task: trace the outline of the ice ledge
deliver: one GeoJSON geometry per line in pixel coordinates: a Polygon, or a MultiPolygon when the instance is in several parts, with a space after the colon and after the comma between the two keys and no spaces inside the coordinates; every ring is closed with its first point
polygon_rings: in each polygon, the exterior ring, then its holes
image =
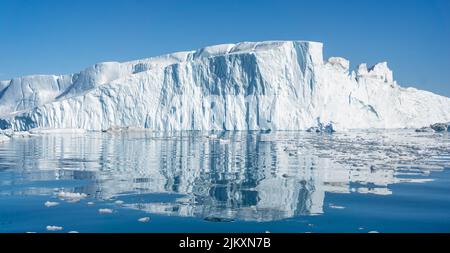
{"type": "Polygon", "coordinates": [[[380,62],[369,68],[368,68],[366,63],[361,63],[363,64],[358,65],[356,75],[357,80],[368,78],[381,80],[387,83],[391,83],[394,82],[393,77],[393,73],[389,68],[387,64],[387,62],[380,62]]]}

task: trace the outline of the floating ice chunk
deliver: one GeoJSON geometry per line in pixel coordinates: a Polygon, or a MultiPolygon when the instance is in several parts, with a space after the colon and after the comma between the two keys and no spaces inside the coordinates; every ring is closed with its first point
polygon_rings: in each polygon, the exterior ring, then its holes
{"type": "Polygon", "coordinates": [[[80,233],[77,231],[70,231],[67,233],[80,233]]]}
{"type": "Polygon", "coordinates": [[[60,226],[48,225],[50,226],[46,226],[46,230],[49,231],[59,231],[63,229],[64,228],[60,226]]]}
{"type": "Polygon", "coordinates": [[[311,127],[307,129],[307,132],[325,133],[333,133],[337,131],[334,129],[334,125],[331,122],[326,124],[322,123],[319,120],[316,127],[311,127]]]}
{"type": "Polygon", "coordinates": [[[332,204],[330,204],[329,207],[335,209],[344,209],[345,207],[344,206],[340,206],[332,204]]]}
{"type": "Polygon", "coordinates": [[[109,214],[113,213],[113,210],[108,208],[102,208],[97,211],[101,214],[109,214]]]}
{"type": "Polygon", "coordinates": [[[138,221],[141,222],[145,223],[150,221],[150,217],[141,217],[143,218],[139,218],[138,221]]]}
{"type": "Polygon", "coordinates": [[[450,122],[446,123],[436,123],[431,125],[430,128],[437,132],[444,132],[449,131],[450,133],[450,122]]]}
{"type": "Polygon", "coordinates": [[[47,201],[43,204],[47,207],[51,207],[59,205],[59,203],[57,202],[47,201]]]}
{"type": "Polygon", "coordinates": [[[124,204],[124,201],[120,200],[118,200],[114,202],[115,204],[120,205],[124,204]]]}
{"type": "Polygon", "coordinates": [[[220,217],[216,217],[212,216],[214,217],[205,217],[204,219],[205,221],[216,222],[233,222],[234,220],[235,219],[227,218],[220,217]]]}
{"type": "Polygon", "coordinates": [[[415,132],[434,132],[434,130],[430,127],[421,127],[423,128],[415,129],[415,132]]]}
{"type": "Polygon", "coordinates": [[[380,233],[377,231],[370,231],[367,233],[380,233]]]}
{"type": "Polygon", "coordinates": [[[66,192],[62,191],[58,193],[57,196],[61,199],[72,201],[76,201],[87,197],[87,195],[83,193],[78,193],[66,192]]]}
{"type": "Polygon", "coordinates": [[[94,202],[91,201],[87,202],[87,205],[94,205],[96,203],[94,202]]]}

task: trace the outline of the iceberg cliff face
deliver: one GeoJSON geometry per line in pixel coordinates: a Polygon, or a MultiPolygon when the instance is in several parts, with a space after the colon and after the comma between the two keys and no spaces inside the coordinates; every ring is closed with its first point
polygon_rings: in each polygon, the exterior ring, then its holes
{"type": "Polygon", "coordinates": [[[133,127],[160,130],[301,130],[332,122],[334,129],[423,127],[433,123],[450,121],[450,98],[411,88],[403,88],[397,85],[386,63],[381,63],[369,68],[363,63],[354,71],[350,71],[348,60],[338,57],[331,57],[328,61],[323,60],[322,43],[297,41],[269,41],[265,42],[249,42],[212,46],[194,51],[182,52],[141,60],[123,63],[111,62],[97,64],[77,74],[58,76],[31,76],[0,82],[0,127],[16,130],[28,130],[34,128],[80,128],[90,130],[103,130],[116,127],[133,127]]]}

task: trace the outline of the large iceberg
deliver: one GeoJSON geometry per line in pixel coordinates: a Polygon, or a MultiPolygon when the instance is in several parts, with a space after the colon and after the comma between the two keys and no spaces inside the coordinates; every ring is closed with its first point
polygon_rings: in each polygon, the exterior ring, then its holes
{"type": "Polygon", "coordinates": [[[193,51],[180,52],[147,59],[121,63],[117,62],[99,63],[76,74],[64,75],[34,75],[0,82],[0,128],[18,131],[30,130],[34,128],[104,130],[114,128],[144,128],[152,130],[301,130],[331,124],[334,129],[395,128],[419,128],[438,122],[450,122],[450,98],[411,88],[400,87],[394,80],[392,72],[385,61],[368,68],[366,64],[359,65],[355,71],[350,70],[349,60],[339,57],[333,57],[323,61],[322,43],[302,41],[267,41],[263,42],[246,42],[211,46],[193,51]]]}

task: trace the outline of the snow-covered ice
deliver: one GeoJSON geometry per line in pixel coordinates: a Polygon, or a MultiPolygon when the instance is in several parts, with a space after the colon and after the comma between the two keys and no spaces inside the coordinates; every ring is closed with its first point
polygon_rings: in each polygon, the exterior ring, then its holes
{"type": "Polygon", "coordinates": [[[51,207],[59,205],[59,203],[57,202],[47,201],[43,204],[47,207],[51,207]]]}
{"type": "Polygon", "coordinates": [[[333,57],[323,60],[322,43],[303,41],[263,41],[211,46],[192,51],[181,52],[145,59],[121,63],[117,62],[98,63],[76,74],[62,75],[37,75],[16,78],[0,82],[0,127],[21,131],[35,129],[40,133],[53,131],[41,129],[78,129],[69,131],[120,129],[185,130],[303,130],[313,127],[328,126],[328,130],[367,128],[415,128],[426,127],[434,123],[450,121],[450,99],[430,92],[399,86],[385,61],[370,67],[361,63],[356,70],[351,70],[349,61],[341,57],[333,57]]]}
{"type": "Polygon", "coordinates": [[[60,226],[48,225],[50,226],[46,226],[46,230],[49,231],[59,231],[63,229],[64,228],[60,226]]]}

